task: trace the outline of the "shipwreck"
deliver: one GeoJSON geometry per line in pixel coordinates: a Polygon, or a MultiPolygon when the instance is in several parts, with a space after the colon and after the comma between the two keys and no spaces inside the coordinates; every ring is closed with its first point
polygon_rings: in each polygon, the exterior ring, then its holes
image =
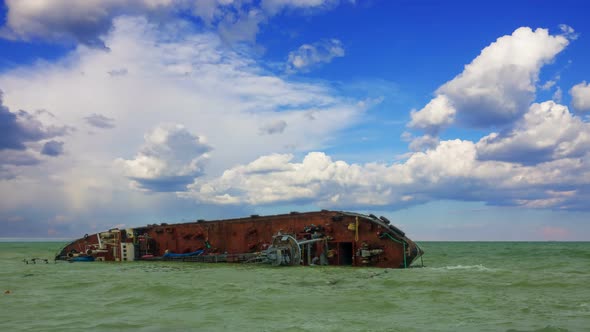
{"type": "Polygon", "coordinates": [[[119,262],[145,260],[160,260],[219,263],[265,263],[277,266],[316,265],[369,266],[387,268],[407,268],[424,254],[421,248],[386,218],[349,212],[323,210],[315,212],[294,213],[266,216],[253,215],[244,218],[210,221],[200,220],[192,222],[173,224],[164,223],[124,229],[113,229],[93,234],[88,234],[64,246],[56,256],[55,260],[76,261],[110,261],[119,262]]]}

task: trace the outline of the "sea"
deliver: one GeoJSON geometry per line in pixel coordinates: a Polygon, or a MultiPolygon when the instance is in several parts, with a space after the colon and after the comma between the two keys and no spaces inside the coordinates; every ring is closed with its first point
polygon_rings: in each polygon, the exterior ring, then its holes
{"type": "Polygon", "coordinates": [[[314,266],[310,267],[277,267],[254,265],[165,262],[53,262],[54,254],[65,244],[61,242],[0,242],[0,331],[320,331],[590,331],[590,242],[418,242],[425,252],[422,268],[419,260],[411,269],[392,269],[314,266]],[[34,258],[48,258],[48,263],[26,264],[23,260],[34,258]]]}

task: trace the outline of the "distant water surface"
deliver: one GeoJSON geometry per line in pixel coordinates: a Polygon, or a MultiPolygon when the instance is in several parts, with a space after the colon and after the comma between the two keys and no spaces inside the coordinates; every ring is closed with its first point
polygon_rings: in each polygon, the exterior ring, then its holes
{"type": "Polygon", "coordinates": [[[0,331],[350,331],[590,331],[590,243],[458,242],[423,242],[425,268],[414,268],[405,270],[339,267],[290,267],[276,268],[265,266],[165,262],[91,263],[24,264],[21,260],[34,257],[51,258],[63,244],[54,242],[15,242],[0,244],[0,331]]]}

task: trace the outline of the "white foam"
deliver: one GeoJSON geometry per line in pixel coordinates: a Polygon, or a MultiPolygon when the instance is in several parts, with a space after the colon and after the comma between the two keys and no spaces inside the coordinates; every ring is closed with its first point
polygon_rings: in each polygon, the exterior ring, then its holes
{"type": "Polygon", "coordinates": [[[442,269],[451,270],[467,270],[486,271],[495,271],[494,269],[490,269],[480,264],[478,265],[465,265],[447,266],[442,268],[442,269]]]}

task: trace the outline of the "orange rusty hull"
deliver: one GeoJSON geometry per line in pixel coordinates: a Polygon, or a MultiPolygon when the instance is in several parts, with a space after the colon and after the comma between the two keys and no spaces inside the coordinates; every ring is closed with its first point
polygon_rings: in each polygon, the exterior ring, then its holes
{"type": "Polygon", "coordinates": [[[272,245],[274,238],[279,234],[289,235],[301,243],[298,264],[307,265],[337,265],[370,266],[388,268],[401,268],[408,267],[423,254],[422,250],[399,229],[389,223],[386,218],[347,212],[321,210],[323,211],[302,213],[294,212],[280,215],[262,216],[255,215],[245,218],[211,221],[200,220],[195,222],[176,224],[156,224],[127,229],[114,229],[85,236],[65,246],[55,258],[65,260],[89,256],[99,261],[125,261],[163,259],[202,262],[257,262],[272,245]]]}

